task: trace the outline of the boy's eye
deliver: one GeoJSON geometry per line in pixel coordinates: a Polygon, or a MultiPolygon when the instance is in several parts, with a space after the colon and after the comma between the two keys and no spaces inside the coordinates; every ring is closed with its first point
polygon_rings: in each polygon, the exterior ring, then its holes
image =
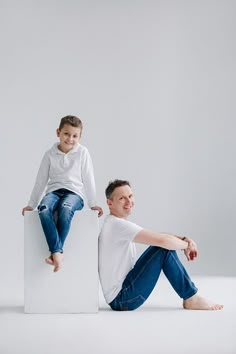
{"type": "Polygon", "coordinates": [[[77,138],[77,135],[74,135],[73,138],[77,138]]]}

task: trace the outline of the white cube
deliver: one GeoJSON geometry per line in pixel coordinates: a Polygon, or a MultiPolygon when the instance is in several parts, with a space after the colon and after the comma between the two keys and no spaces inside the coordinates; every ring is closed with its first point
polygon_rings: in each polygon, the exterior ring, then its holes
{"type": "Polygon", "coordinates": [[[48,265],[44,260],[49,254],[48,247],[38,214],[37,210],[25,212],[24,223],[24,309],[25,313],[94,313],[98,311],[98,245],[99,224],[97,212],[90,209],[83,209],[85,210],[75,212],[69,233],[65,241],[64,248],[64,258],[62,268],[57,272],[53,272],[53,266],[48,265]]]}

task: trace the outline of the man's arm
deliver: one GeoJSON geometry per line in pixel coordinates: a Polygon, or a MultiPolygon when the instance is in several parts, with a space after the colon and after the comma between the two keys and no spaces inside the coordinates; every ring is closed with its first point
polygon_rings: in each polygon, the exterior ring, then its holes
{"type": "Polygon", "coordinates": [[[198,256],[198,251],[197,246],[195,242],[189,238],[184,237],[184,240],[179,236],[174,235],[165,233],[161,233],[155,232],[148,230],[143,229],[136,235],[133,241],[137,243],[141,243],[154,246],[158,246],[169,250],[180,250],[178,249],[184,250],[185,255],[188,260],[188,261],[193,260],[198,256]]]}
{"type": "Polygon", "coordinates": [[[139,232],[138,233],[133,240],[133,242],[138,243],[146,244],[148,245],[157,246],[170,250],[182,250],[187,249],[189,244],[188,242],[181,239],[182,238],[171,234],[161,233],[160,233],[145,229],[144,229],[139,232]]]}

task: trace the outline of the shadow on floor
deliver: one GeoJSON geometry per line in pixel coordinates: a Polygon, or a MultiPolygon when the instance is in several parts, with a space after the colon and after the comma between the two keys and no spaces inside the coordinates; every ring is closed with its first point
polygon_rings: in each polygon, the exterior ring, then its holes
{"type": "MultiPolygon", "coordinates": [[[[179,311],[183,311],[183,309],[182,307],[166,306],[143,306],[133,311],[134,312],[168,312],[179,311]]],[[[100,306],[99,309],[99,311],[106,312],[126,312],[128,311],[114,311],[109,307],[104,306],[100,306]]],[[[128,312],[133,312],[131,311],[130,311],[128,312]]]]}
{"type": "Polygon", "coordinates": [[[24,312],[24,307],[22,306],[12,306],[6,305],[8,306],[0,306],[0,314],[8,313],[6,314],[12,313],[16,314],[17,313],[23,314],[24,312]]]}

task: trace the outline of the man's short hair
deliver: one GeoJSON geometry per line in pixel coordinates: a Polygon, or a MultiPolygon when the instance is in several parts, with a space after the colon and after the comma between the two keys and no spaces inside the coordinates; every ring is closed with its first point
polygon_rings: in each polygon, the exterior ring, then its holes
{"type": "Polygon", "coordinates": [[[116,188],[127,185],[130,187],[130,185],[129,181],[116,179],[117,180],[111,181],[110,181],[105,191],[106,197],[107,199],[111,199],[112,195],[112,194],[116,188]]]}
{"type": "Polygon", "coordinates": [[[65,124],[68,124],[74,127],[77,127],[81,129],[81,133],[82,131],[83,125],[81,119],[76,116],[70,115],[68,115],[62,118],[61,119],[59,127],[59,130],[61,130],[65,124]]]}

